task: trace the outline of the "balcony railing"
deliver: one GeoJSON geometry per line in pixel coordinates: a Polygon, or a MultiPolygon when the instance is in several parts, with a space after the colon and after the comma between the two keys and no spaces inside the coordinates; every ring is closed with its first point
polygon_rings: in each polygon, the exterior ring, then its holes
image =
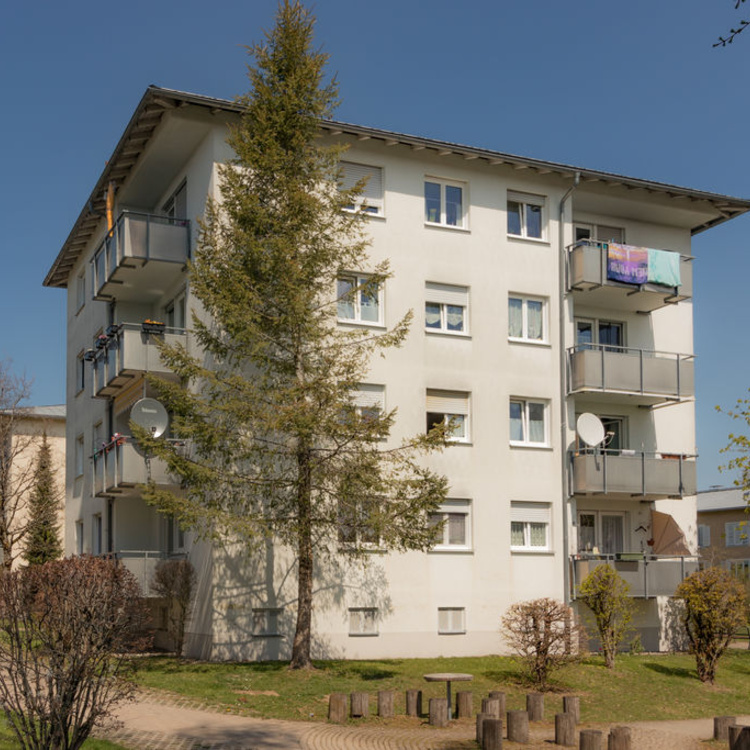
{"type": "Polygon", "coordinates": [[[188,348],[188,333],[185,329],[164,327],[156,329],[146,324],[121,323],[110,327],[107,334],[100,336],[89,358],[93,361],[94,371],[93,383],[94,395],[100,397],[109,397],[115,395],[138,374],[149,372],[168,379],[173,374],[161,358],[158,342],[161,341],[169,345],[181,345],[188,348]]]}
{"type": "Polygon", "coordinates": [[[156,298],[177,279],[189,256],[190,239],[189,234],[189,221],[154,215],[130,212],[123,212],[95,253],[92,261],[94,282],[94,299],[106,300],[115,298],[119,300],[156,298]]]}
{"type": "Polygon", "coordinates": [[[571,557],[571,595],[574,600],[578,597],[580,584],[595,568],[606,564],[612,566],[615,570],[630,586],[629,596],[637,598],[649,598],[659,596],[672,596],[678,586],[685,577],[698,570],[698,558],[693,556],[666,556],[637,553],[622,553],[614,555],[575,555],[571,557]]]}
{"type": "Polygon", "coordinates": [[[127,493],[136,487],[152,481],[160,485],[174,485],[175,483],[167,471],[165,462],[159,458],[145,456],[131,436],[115,435],[110,441],[102,445],[92,456],[93,466],[93,483],[95,495],[107,495],[127,493]]]}
{"type": "Polygon", "coordinates": [[[645,499],[676,498],[696,494],[696,473],[695,456],[691,455],[587,448],[574,451],[570,454],[571,467],[570,478],[572,494],[625,496],[645,499]]]}
{"type": "Polygon", "coordinates": [[[593,344],[583,344],[568,349],[568,380],[570,393],[602,393],[627,395],[629,402],[641,405],[651,405],[671,400],[678,401],[695,396],[693,355],[660,352],[627,347],[593,344]]]}
{"type": "Polygon", "coordinates": [[[643,283],[627,283],[611,278],[612,274],[608,273],[609,244],[588,240],[581,240],[568,248],[568,288],[573,291],[586,293],[585,300],[588,305],[628,311],[649,312],[669,304],[692,298],[692,258],[661,250],[666,256],[679,255],[679,283],[673,287],[647,281],[643,283]]]}
{"type": "Polygon", "coordinates": [[[156,596],[151,589],[151,584],[157,567],[161,561],[169,559],[184,559],[186,555],[169,553],[158,550],[121,550],[112,554],[118,565],[122,565],[134,575],[139,584],[143,596],[148,597],[156,596]]]}

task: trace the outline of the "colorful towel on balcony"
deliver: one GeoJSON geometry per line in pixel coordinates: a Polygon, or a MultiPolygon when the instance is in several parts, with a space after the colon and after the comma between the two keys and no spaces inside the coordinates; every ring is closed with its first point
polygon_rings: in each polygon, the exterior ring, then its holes
{"type": "Polygon", "coordinates": [[[678,287],[680,283],[680,257],[679,253],[669,251],[626,245],[618,243],[608,243],[607,250],[607,279],[630,284],[639,285],[650,283],[671,287],[678,287]]]}

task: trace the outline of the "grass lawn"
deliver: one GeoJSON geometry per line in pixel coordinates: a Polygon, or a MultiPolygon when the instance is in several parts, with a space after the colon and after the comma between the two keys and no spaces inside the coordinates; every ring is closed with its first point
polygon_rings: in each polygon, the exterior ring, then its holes
{"type": "MultiPolygon", "coordinates": [[[[19,744],[14,734],[8,725],[4,717],[0,716],[0,750],[18,750],[19,744]]],[[[101,740],[90,739],[85,742],[83,746],[84,750],[126,750],[122,746],[101,740]]]]}
{"type": "MultiPolygon", "coordinates": [[[[397,689],[396,712],[404,712],[404,691],[409,688],[421,688],[426,711],[429,697],[445,697],[445,683],[426,683],[421,676],[431,672],[467,672],[475,675],[472,683],[454,683],[453,688],[472,690],[476,710],[489,691],[497,689],[507,692],[507,709],[525,708],[525,695],[530,689],[521,681],[514,661],[507,657],[455,658],[317,662],[314,671],[292,672],[285,663],[214,663],[183,661],[161,656],[139,660],[138,682],[143,687],[164,690],[242,714],[270,718],[305,720],[326,720],[328,695],[333,692],[367,691],[371,694],[370,712],[375,714],[377,690],[397,689]]],[[[554,714],[561,711],[562,693],[580,694],[582,722],[619,722],[750,714],[750,651],[732,649],[722,658],[715,686],[704,685],[696,678],[694,658],[688,655],[620,655],[613,673],[607,670],[601,657],[592,656],[580,664],[566,667],[553,678],[554,686],[545,701],[546,720],[554,722],[554,714]]]]}

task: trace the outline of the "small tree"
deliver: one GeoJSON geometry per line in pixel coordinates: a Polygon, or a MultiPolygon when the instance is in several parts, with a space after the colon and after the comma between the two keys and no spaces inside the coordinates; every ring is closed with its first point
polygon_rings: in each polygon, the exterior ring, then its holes
{"type": "Polygon", "coordinates": [[[35,484],[29,500],[28,517],[28,530],[25,547],[24,557],[30,565],[42,564],[60,558],[63,552],[62,545],[59,534],[58,513],[60,506],[60,498],[52,468],[51,450],[45,433],[40,446],[36,465],[35,484]]]}
{"type": "Polygon", "coordinates": [[[193,565],[187,560],[170,560],[162,562],[157,566],[151,586],[152,591],[164,599],[167,612],[167,631],[173,643],[177,656],[181,656],[183,650],[185,630],[195,592],[197,580],[193,565]]]}
{"type": "Polygon", "coordinates": [[[547,598],[541,598],[512,605],[502,619],[501,633],[506,641],[519,658],[524,672],[537,689],[543,690],[547,689],[550,673],[579,659],[579,644],[583,636],[583,631],[579,624],[575,622],[571,609],[561,602],[547,598]]]}
{"type": "Polygon", "coordinates": [[[684,601],[683,621],[692,652],[695,656],[698,676],[701,681],[713,684],[718,662],[728,646],[732,636],[738,627],[745,623],[745,594],[742,584],[726,570],[715,566],[694,573],[686,578],[677,588],[675,596],[684,601]]]}
{"type": "Polygon", "coordinates": [[[630,588],[626,581],[610,566],[606,564],[596,567],[582,582],[579,589],[578,598],[586,604],[593,614],[607,668],[613,669],[618,646],[628,632],[634,609],[633,602],[629,595],[630,588]]]}
{"type": "Polygon", "coordinates": [[[129,649],[142,647],[146,644],[140,635],[148,619],[137,581],[130,572],[111,561],[100,558],[79,557],[32,566],[24,570],[0,574],[0,698],[5,715],[23,750],[78,750],[95,726],[111,713],[114,706],[132,695],[135,687],[129,677],[133,664],[125,655],[129,649]]]}

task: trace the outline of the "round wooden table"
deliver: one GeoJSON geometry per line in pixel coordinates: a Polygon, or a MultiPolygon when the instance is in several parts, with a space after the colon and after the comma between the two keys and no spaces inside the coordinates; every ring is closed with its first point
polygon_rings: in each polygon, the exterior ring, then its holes
{"type": "Polygon", "coordinates": [[[465,673],[431,673],[423,676],[426,681],[431,682],[446,682],[447,688],[448,720],[452,720],[452,709],[451,686],[451,681],[469,681],[473,680],[473,675],[465,673]]]}

